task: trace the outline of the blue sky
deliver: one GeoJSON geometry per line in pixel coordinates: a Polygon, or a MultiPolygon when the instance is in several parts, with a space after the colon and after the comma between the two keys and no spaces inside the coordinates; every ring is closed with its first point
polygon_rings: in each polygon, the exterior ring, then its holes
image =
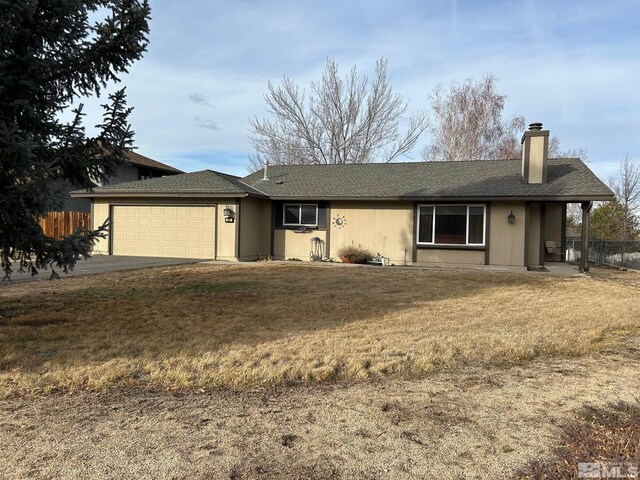
{"type": "MultiPolygon", "coordinates": [[[[247,172],[249,118],[266,116],[263,97],[268,81],[291,76],[302,86],[319,77],[327,57],[335,58],[345,73],[354,63],[363,74],[371,72],[378,57],[387,57],[393,87],[416,108],[427,106],[429,92],[437,85],[491,73],[500,78],[499,90],[508,96],[506,114],[522,113],[528,122],[541,121],[560,139],[563,147],[588,149],[590,166],[603,179],[615,173],[619,160],[627,153],[640,161],[640,5],[635,1],[523,1],[519,2],[465,1],[257,1],[151,0],[152,15],[149,51],[123,78],[130,105],[135,107],[132,120],[139,152],[189,171],[209,168],[242,175],[247,172]]],[[[419,160],[419,148],[430,140],[425,134],[408,160],[419,160]]]]}

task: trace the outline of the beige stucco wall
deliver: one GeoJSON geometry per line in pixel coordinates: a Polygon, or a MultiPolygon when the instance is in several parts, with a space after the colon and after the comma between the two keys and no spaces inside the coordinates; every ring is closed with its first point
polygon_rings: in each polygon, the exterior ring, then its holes
{"type": "Polygon", "coordinates": [[[493,265],[516,265],[521,266],[525,264],[524,258],[525,218],[525,207],[524,202],[492,202],[489,209],[489,263],[493,265]],[[508,224],[508,217],[512,210],[515,217],[514,224],[508,224]]]}
{"type": "Polygon", "coordinates": [[[238,206],[237,199],[219,199],[217,202],[217,231],[216,254],[215,258],[221,260],[237,260],[236,242],[238,219],[237,214],[234,223],[226,223],[224,216],[223,211],[228,205],[234,212],[238,213],[238,206]]]}
{"type": "MultiPolygon", "coordinates": [[[[109,217],[109,201],[101,199],[94,199],[92,205],[91,220],[92,230],[97,230],[109,217]]],[[[109,237],[107,233],[106,238],[97,240],[94,246],[93,251],[94,254],[109,254],[109,237]]]]}
{"type": "Polygon", "coordinates": [[[290,229],[276,229],[274,232],[274,239],[273,258],[277,260],[284,260],[294,258],[305,261],[309,261],[312,249],[311,238],[318,237],[324,242],[326,242],[326,231],[322,230],[313,230],[308,232],[300,233],[290,229]]]}
{"type": "Polygon", "coordinates": [[[242,198],[240,208],[240,251],[239,260],[243,261],[269,258],[270,253],[271,227],[271,201],[253,198],[242,198]]]}
{"type": "MultiPolygon", "coordinates": [[[[237,199],[219,199],[213,198],[209,199],[193,198],[142,198],[122,197],[120,198],[94,198],[92,204],[92,213],[91,222],[94,229],[102,225],[109,216],[111,204],[122,205],[213,205],[218,210],[216,227],[217,245],[216,258],[226,260],[236,260],[236,223],[225,223],[222,211],[228,204],[237,212],[237,199]]],[[[109,254],[109,239],[107,235],[107,238],[99,240],[94,247],[94,254],[109,254]]]]}
{"type": "MultiPolygon", "coordinates": [[[[413,265],[414,217],[414,202],[343,202],[331,202],[327,214],[327,230],[315,230],[299,234],[292,230],[276,229],[273,233],[273,259],[297,258],[307,261],[312,249],[311,238],[319,237],[330,245],[326,255],[338,261],[337,250],[341,245],[360,245],[389,258],[393,265],[413,265]],[[345,219],[344,227],[338,228],[333,220],[338,216],[345,219]]],[[[151,199],[119,198],[111,200],[117,204],[204,204],[215,205],[218,211],[216,227],[217,243],[216,258],[230,260],[252,260],[269,256],[271,249],[271,205],[269,201],[247,198],[242,199],[239,208],[237,199],[185,199],[163,198],[151,199]],[[236,223],[225,223],[222,211],[228,204],[236,213],[236,223]],[[239,254],[236,240],[238,233],[240,237],[239,254]]],[[[540,204],[532,204],[529,213],[529,227],[528,232],[529,254],[525,263],[525,203],[496,202],[491,204],[488,210],[489,263],[497,265],[512,265],[537,264],[540,245],[540,204]],[[517,221],[512,225],[508,224],[507,217],[512,209],[517,221]]],[[[484,250],[416,249],[416,264],[439,263],[460,263],[485,264],[485,254],[484,250]]],[[[557,218],[558,222],[548,220],[546,234],[551,240],[557,236],[559,245],[561,226],[560,220],[562,205],[547,206],[547,218],[557,218]]],[[[105,221],[109,214],[110,199],[94,199],[92,221],[94,229],[105,221]]],[[[96,243],[95,252],[107,254],[109,250],[109,238],[96,243]]]]}
{"type": "MultiPolygon", "coordinates": [[[[554,240],[559,250],[562,244],[563,216],[563,204],[557,203],[547,203],[545,207],[545,241],[554,240]]],[[[559,261],[560,259],[558,255],[549,254],[545,253],[545,261],[559,261]]]]}
{"type": "Polygon", "coordinates": [[[540,253],[541,219],[540,217],[541,207],[540,203],[531,203],[529,206],[529,210],[527,230],[527,266],[532,265],[533,266],[541,264],[540,253]]]}
{"type": "Polygon", "coordinates": [[[330,249],[329,256],[338,261],[337,250],[344,245],[352,245],[361,246],[368,249],[374,254],[378,253],[389,258],[391,263],[403,265],[412,263],[413,239],[413,211],[414,207],[412,202],[331,202],[329,214],[327,220],[330,231],[330,249]],[[337,216],[344,217],[345,223],[343,227],[336,226],[334,220],[337,216]]]}
{"type": "Polygon", "coordinates": [[[485,254],[484,250],[443,249],[429,248],[427,249],[417,249],[416,264],[439,263],[479,264],[485,264],[485,254]]]}

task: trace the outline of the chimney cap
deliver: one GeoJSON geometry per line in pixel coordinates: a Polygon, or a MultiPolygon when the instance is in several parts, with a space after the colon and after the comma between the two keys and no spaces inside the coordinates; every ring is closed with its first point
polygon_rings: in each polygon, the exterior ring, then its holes
{"type": "Polygon", "coordinates": [[[529,124],[529,130],[532,131],[538,131],[542,130],[543,123],[541,122],[535,122],[529,124]]]}

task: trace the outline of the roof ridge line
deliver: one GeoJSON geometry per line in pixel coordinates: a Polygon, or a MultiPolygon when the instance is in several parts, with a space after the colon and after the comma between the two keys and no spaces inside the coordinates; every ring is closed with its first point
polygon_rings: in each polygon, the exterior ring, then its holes
{"type": "Polygon", "coordinates": [[[235,177],[237,178],[239,182],[248,187],[259,192],[264,195],[270,198],[269,194],[263,191],[258,188],[248,184],[249,183],[244,182],[243,177],[235,177]]]}
{"type": "MultiPolygon", "coordinates": [[[[223,172],[219,172],[212,170],[211,171],[219,176],[222,176],[231,177],[246,187],[252,190],[254,190],[268,197],[269,197],[269,195],[263,191],[243,181],[243,177],[237,176],[238,175],[228,174],[223,172]]],[[[245,190],[246,193],[252,193],[250,192],[245,190]]]]}

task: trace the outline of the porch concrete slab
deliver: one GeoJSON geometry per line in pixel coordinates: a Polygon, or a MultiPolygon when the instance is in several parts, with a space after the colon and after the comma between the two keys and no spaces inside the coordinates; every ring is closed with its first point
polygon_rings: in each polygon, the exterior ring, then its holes
{"type": "Polygon", "coordinates": [[[583,276],[584,274],[580,273],[578,265],[576,265],[564,262],[546,262],[544,266],[550,274],[558,276],[583,276]]]}

